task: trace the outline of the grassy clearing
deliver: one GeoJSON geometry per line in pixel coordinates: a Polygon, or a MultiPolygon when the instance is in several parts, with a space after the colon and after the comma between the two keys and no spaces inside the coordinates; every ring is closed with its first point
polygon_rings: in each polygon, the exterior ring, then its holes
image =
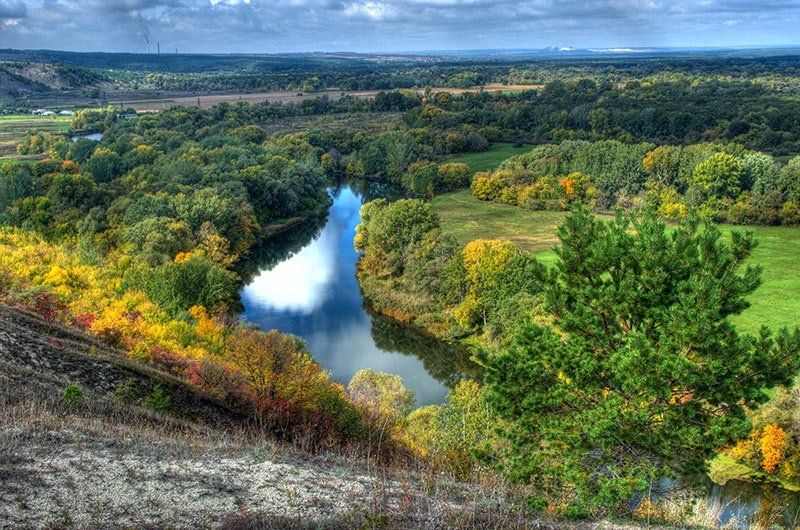
{"type": "MultiPolygon", "coordinates": [[[[563,212],[530,211],[510,206],[480,201],[474,198],[468,190],[436,197],[433,202],[433,209],[440,215],[444,231],[454,236],[462,244],[474,239],[508,239],[523,249],[534,253],[547,264],[555,259],[551,248],[558,243],[557,228],[567,215],[563,212]]],[[[751,297],[752,306],[734,320],[740,331],[755,333],[763,324],[775,329],[784,326],[794,327],[800,324],[800,230],[795,228],[766,227],[722,226],[723,232],[727,235],[732,230],[753,230],[760,246],[753,252],[750,263],[763,265],[763,283],[751,297]]]]}
{"type": "Polygon", "coordinates": [[[69,128],[71,116],[43,116],[21,115],[4,115],[0,117],[0,157],[16,156],[16,147],[21,140],[29,131],[57,133],[66,132],[69,128]]]}
{"type": "Polygon", "coordinates": [[[531,211],[516,207],[488,202],[480,201],[474,198],[468,189],[454,193],[441,195],[433,199],[433,209],[439,214],[445,232],[452,235],[462,244],[475,239],[504,239],[512,241],[524,250],[537,253],[550,250],[558,241],[556,234],[557,227],[566,217],[566,212],[531,211]]]}
{"type": "Polygon", "coordinates": [[[480,152],[461,155],[450,158],[447,162],[458,162],[467,164],[472,172],[492,171],[497,168],[501,162],[510,157],[525,153],[530,149],[530,146],[516,147],[511,143],[498,142],[490,145],[487,150],[480,152]]]}

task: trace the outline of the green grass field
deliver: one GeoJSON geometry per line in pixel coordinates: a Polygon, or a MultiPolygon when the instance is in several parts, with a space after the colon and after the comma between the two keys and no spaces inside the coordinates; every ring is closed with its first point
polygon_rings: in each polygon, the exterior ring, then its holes
{"type": "MultiPolygon", "coordinates": [[[[435,197],[432,208],[440,215],[444,231],[454,236],[462,244],[474,239],[508,239],[523,249],[533,252],[547,264],[555,259],[552,249],[558,242],[556,233],[558,225],[567,217],[565,212],[530,211],[510,206],[480,201],[474,198],[468,190],[435,197]]],[[[760,244],[753,253],[750,263],[763,265],[763,283],[751,298],[752,306],[734,320],[741,331],[756,332],[763,324],[775,329],[784,326],[800,326],[800,229],[779,227],[760,227],[722,226],[724,233],[729,234],[731,230],[753,230],[760,244]]]]}
{"type": "Polygon", "coordinates": [[[490,171],[496,169],[499,164],[506,159],[529,151],[531,146],[516,147],[511,143],[496,142],[490,145],[488,149],[484,151],[475,153],[470,153],[449,158],[447,162],[458,162],[467,164],[472,172],[490,171]]]}
{"type": "Polygon", "coordinates": [[[69,128],[71,116],[43,116],[21,115],[2,115],[0,118],[0,157],[16,156],[16,146],[29,131],[38,132],[48,132],[55,133],[66,132],[69,128]]]}

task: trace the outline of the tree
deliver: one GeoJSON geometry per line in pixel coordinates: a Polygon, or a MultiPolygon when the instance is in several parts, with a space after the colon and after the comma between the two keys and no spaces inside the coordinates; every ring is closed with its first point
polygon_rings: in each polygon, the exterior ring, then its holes
{"type": "Polygon", "coordinates": [[[415,400],[413,392],[406,389],[400,376],[388,373],[378,372],[368,369],[362,369],[355,374],[348,385],[348,392],[355,403],[375,408],[382,413],[399,419],[407,416],[413,407],[415,400]]]}
{"type": "Polygon", "coordinates": [[[439,178],[437,164],[420,161],[410,165],[407,172],[403,176],[403,185],[413,196],[425,199],[432,199],[437,192],[439,178]]]}
{"type": "Polygon", "coordinates": [[[760,285],[760,267],[743,264],[756,244],[751,234],[734,233],[726,245],[715,227],[688,218],[672,231],[650,210],[640,219],[632,217],[603,222],[582,209],[571,215],[558,231],[563,246],[557,250],[558,262],[541,280],[553,327],[528,324],[508,351],[486,358],[487,398],[497,413],[510,423],[504,434],[513,443],[505,471],[515,480],[534,481],[550,494],[569,492],[578,503],[617,506],[661,476],[689,475],[706,470],[705,462],[719,449],[750,432],[750,425],[744,411],[766,401],[765,388],[789,384],[800,367],[800,331],[782,331],[774,337],[764,328],[757,337],[739,335],[729,318],[748,307],[747,297],[760,285]]]}
{"type": "Polygon", "coordinates": [[[770,183],[774,183],[778,176],[779,168],[772,156],[756,152],[749,152],[742,157],[743,170],[741,178],[741,184],[744,189],[756,189],[757,186],[768,187],[770,183]]]}
{"type": "Polygon", "coordinates": [[[135,291],[139,290],[144,292],[170,315],[175,316],[194,306],[202,306],[213,309],[223,307],[235,301],[237,296],[238,277],[233,273],[214,263],[204,256],[195,256],[187,255],[186,259],[176,262],[169,262],[156,267],[137,266],[126,271],[123,278],[122,288],[135,291]]]}
{"type": "Polygon", "coordinates": [[[796,203],[800,202],[800,155],[793,158],[781,169],[778,182],[778,186],[784,199],[796,203]]]}
{"type": "Polygon", "coordinates": [[[355,246],[357,250],[365,250],[365,255],[362,264],[368,272],[391,275],[403,275],[406,254],[409,247],[419,242],[431,231],[439,227],[438,217],[430,211],[430,206],[417,199],[404,199],[389,203],[384,199],[377,199],[362,206],[360,215],[362,222],[356,229],[355,246]]]}
{"type": "Polygon", "coordinates": [[[125,229],[124,236],[125,242],[131,245],[131,253],[146,264],[153,266],[171,261],[178,253],[189,249],[192,245],[192,234],[186,222],[166,217],[149,217],[125,229]]]}
{"type": "Polygon", "coordinates": [[[120,156],[116,153],[105,147],[98,147],[93,153],[86,164],[87,169],[97,183],[104,183],[113,180],[118,177],[125,171],[120,156]]]}
{"type": "Polygon", "coordinates": [[[495,240],[473,240],[463,248],[462,257],[467,286],[467,294],[455,311],[456,319],[463,325],[470,327],[476,325],[485,325],[491,318],[496,309],[506,300],[519,294],[531,294],[537,292],[536,278],[539,265],[532,255],[522,252],[512,242],[495,240]]]}
{"type": "Polygon", "coordinates": [[[18,161],[3,161],[0,165],[0,214],[14,202],[31,194],[34,182],[33,177],[28,168],[23,166],[18,161]]]}
{"type": "Polygon", "coordinates": [[[705,196],[721,198],[728,197],[735,197],[740,189],[740,181],[744,168],[744,164],[731,155],[723,152],[715,154],[697,165],[691,177],[691,184],[700,190],[705,196]]]}
{"type": "Polygon", "coordinates": [[[452,162],[443,164],[438,167],[439,185],[439,189],[443,191],[449,191],[459,189],[469,185],[470,169],[468,164],[452,162]]]}
{"type": "Polygon", "coordinates": [[[414,393],[406,389],[400,376],[375,371],[368,369],[362,369],[355,374],[348,385],[347,390],[352,402],[356,405],[361,412],[372,434],[372,438],[377,444],[379,448],[386,442],[396,442],[402,440],[407,416],[413,407],[415,402],[414,393]]]}
{"type": "Polygon", "coordinates": [[[643,160],[643,167],[655,182],[667,186],[674,186],[678,184],[680,156],[682,148],[673,146],[660,146],[649,152],[643,160]]]}
{"type": "Polygon", "coordinates": [[[427,406],[416,410],[408,415],[406,433],[412,447],[433,464],[445,469],[461,478],[467,477],[479,461],[475,456],[487,452],[495,438],[492,434],[497,425],[494,417],[485,401],[482,388],[474,381],[466,379],[459,382],[448,394],[444,404],[427,406]]]}

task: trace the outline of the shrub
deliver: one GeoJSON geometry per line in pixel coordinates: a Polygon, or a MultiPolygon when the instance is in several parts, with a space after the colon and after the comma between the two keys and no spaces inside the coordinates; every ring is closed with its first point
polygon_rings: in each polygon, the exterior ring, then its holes
{"type": "Polygon", "coordinates": [[[448,191],[458,189],[469,185],[470,170],[468,164],[451,162],[443,164],[438,168],[439,184],[440,191],[448,191]]]}
{"type": "Polygon", "coordinates": [[[82,388],[76,385],[69,385],[62,390],[61,396],[64,401],[67,405],[71,407],[75,407],[82,406],[85,401],[85,397],[84,392],[82,388]]]}
{"type": "Polygon", "coordinates": [[[800,204],[794,201],[788,201],[783,204],[780,213],[780,217],[783,224],[788,225],[795,225],[800,224],[800,204]]]}
{"type": "Polygon", "coordinates": [[[143,390],[135,378],[131,377],[116,385],[114,391],[113,400],[119,403],[125,403],[130,404],[138,402],[142,398],[143,390]]]}
{"type": "Polygon", "coordinates": [[[498,200],[503,190],[507,185],[507,181],[502,177],[496,174],[490,173],[477,173],[472,180],[471,188],[473,195],[480,200],[491,201],[498,200]]]}
{"type": "Polygon", "coordinates": [[[484,457],[492,453],[490,450],[496,441],[493,432],[497,425],[496,420],[484,398],[483,391],[477,383],[471,380],[460,381],[448,394],[445,403],[440,406],[428,406],[414,411],[408,416],[406,433],[409,444],[416,452],[428,459],[431,464],[460,478],[467,478],[484,457]]]}
{"type": "Polygon", "coordinates": [[[172,398],[163,389],[160,385],[156,385],[145,400],[146,404],[155,412],[164,413],[169,411],[172,405],[172,398]]]}
{"type": "Polygon", "coordinates": [[[237,276],[202,256],[190,256],[179,263],[170,262],[155,268],[143,267],[135,267],[126,272],[123,279],[123,288],[131,290],[140,290],[146,293],[150,299],[156,302],[173,317],[193,306],[218,307],[234,301],[237,295],[237,276]]]}
{"type": "Polygon", "coordinates": [[[385,444],[399,443],[402,438],[405,419],[414,404],[414,393],[406,389],[400,376],[365,369],[355,373],[348,386],[348,394],[355,405],[360,409],[370,431],[372,441],[383,450],[385,444]]]}

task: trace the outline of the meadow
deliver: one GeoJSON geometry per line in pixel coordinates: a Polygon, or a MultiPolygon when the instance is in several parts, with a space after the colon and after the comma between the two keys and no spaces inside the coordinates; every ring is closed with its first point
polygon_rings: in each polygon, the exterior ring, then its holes
{"type": "Polygon", "coordinates": [[[531,146],[525,146],[515,147],[514,143],[502,142],[495,142],[489,146],[489,148],[480,152],[469,153],[452,157],[447,160],[449,162],[465,163],[469,166],[472,173],[496,170],[501,162],[510,157],[522,154],[529,150],[531,146]]]}
{"type": "MultiPolygon", "coordinates": [[[[552,248],[558,243],[557,228],[566,216],[567,212],[532,211],[512,206],[476,200],[468,189],[436,197],[432,204],[434,211],[439,214],[444,231],[452,235],[462,244],[475,239],[501,239],[510,240],[522,249],[534,253],[545,263],[551,263],[555,258],[552,248]]],[[[733,230],[752,230],[760,243],[750,258],[750,263],[762,265],[763,269],[763,283],[751,297],[752,306],[736,318],[735,322],[740,330],[751,333],[757,332],[761,325],[766,325],[773,329],[800,325],[800,230],[796,228],[780,227],[722,225],[723,232],[727,235],[733,230]]]]}

